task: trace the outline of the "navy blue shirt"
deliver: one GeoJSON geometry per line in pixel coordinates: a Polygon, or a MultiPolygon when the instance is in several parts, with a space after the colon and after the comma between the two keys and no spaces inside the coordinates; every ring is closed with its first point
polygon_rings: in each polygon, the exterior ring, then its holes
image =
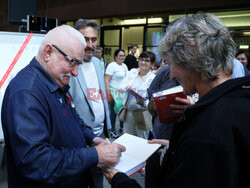
{"type": "Polygon", "coordinates": [[[2,123],[7,151],[9,187],[70,187],[83,187],[86,185],[85,178],[86,170],[90,167],[98,164],[98,155],[95,147],[87,147],[95,137],[91,128],[85,125],[76,112],[66,95],[70,86],[62,88],[51,78],[34,58],[29,65],[19,72],[15,78],[10,83],[6,90],[3,102],[2,111],[2,123]]]}

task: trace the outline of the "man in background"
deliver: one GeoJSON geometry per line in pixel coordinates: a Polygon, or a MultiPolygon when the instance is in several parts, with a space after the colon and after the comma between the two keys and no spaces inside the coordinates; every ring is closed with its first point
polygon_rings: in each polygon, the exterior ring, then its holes
{"type": "Polygon", "coordinates": [[[130,48],[130,54],[128,54],[124,62],[127,66],[128,70],[131,70],[133,68],[138,68],[138,63],[136,58],[135,55],[137,51],[138,47],[135,43],[134,46],[133,44],[130,48]]]}
{"type": "Polygon", "coordinates": [[[105,68],[107,64],[106,60],[102,57],[103,55],[103,48],[101,47],[97,47],[95,50],[95,54],[94,52],[95,57],[97,57],[100,61],[103,72],[104,75],[105,72],[105,68]]]}
{"type": "MultiPolygon", "coordinates": [[[[83,60],[83,64],[79,68],[79,72],[78,76],[70,80],[70,93],[72,97],[75,102],[75,108],[79,115],[87,125],[91,126],[95,135],[104,138],[108,138],[108,130],[111,129],[110,117],[109,116],[108,104],[106,98],[106,93],[103,72],[100,61],[95,57],[93,57],[94,51],[97,47],[99,27],[94,21],[83,19],[79,19],[75,24],[75,28],[83,35],[86,41],[86,46],[83,60]]],[[[92,178],[93,187],[97,187],[99,188],[103,186],[103,176],[101,170],[96,167],[91,169],[92,174],[92,178]]]]}

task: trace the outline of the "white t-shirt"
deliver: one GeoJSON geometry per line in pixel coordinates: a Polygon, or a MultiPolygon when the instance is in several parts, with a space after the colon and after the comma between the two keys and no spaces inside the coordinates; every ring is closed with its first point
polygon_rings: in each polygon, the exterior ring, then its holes
{"type": "Polygon", "coordinates": [[[89,62],[87,63],[83,63],[81,66],[82,71],[86,82],[87,88],[89,88],[93,91],[94,88],[96,92],[91,93],[91,95],[94,97],[87,100],[91,100],[95,117],[95,125],[93,128],[93,132],[98,136],[103,133],[104,121],[105,118],[104,105],[101,97],[97,97],[97,96],[101,96],[100,93],[100,89],[98,79],[95,68],[93,62],[89,62]]]}
{"type": "MultiPolygon", "coordinates": [[[[138,93],[145,98],[146,98],[147,94],[147,90],[149,87],[155,76],[155,74],[151,71],[150,71],[145,75],[143,77],[139,76],[139,68],[133,69],[131,69],[126,77],[122,82],[119,89],[125,89],[127,85],[128,86],[132,86],[133,89],[138,93]]],[[[134,96],[131,96],[130,102],[128,104],[128,110],[131,111],[138,109],[141,109],[141,106],[137,104],[136,99],[134,96]]],[[[148,103],[148,101],[147,100],[145,103],[146,107],[148,103]]],[[[126,97],[125,97],[127,101],[128,94],[126,97]]]]}
{"type": "Polygon", "coordinates": [[[110,84],[110,87],[115,88],[119,88],[120,84],[122,81],[126,76],[128,72],[128,68],[127,67],[123,62],[120,66],[119,64],[115,62],[112,62],[108,64],[107,68],[105,73],[112,76],[112,77],[109,84],[110,84]]]}

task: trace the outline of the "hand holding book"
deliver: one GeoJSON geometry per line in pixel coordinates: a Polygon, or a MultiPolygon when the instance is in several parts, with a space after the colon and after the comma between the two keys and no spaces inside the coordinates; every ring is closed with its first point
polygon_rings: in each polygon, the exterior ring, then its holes
{"type": "Polygon", "coordinates": [[[136,104],[140,105],[142,107],[146,107],[144,106],[148,104],[147,103],[146,100],[147,102],[146,93],[148,91],[144,90],[138,90],[134,88],[128,88],[127,91],[128,95],[134,96],[136,100],[136,104]]]}
{"type": "MultiPolygon", "coordinates": [[[[116,165],[98,165],[101,167],[105,166],[111,168],[115,169],[117,171],[123,172],[130,176],[145,166],[146,161],[160,146],[160,144],[153,143],[151,144],[148,143],[148,140],[132,135],[125,133],[113,142],[113,144],[117,144],[122,145],[126,147],[126,151],[122,153],[121,157],[116,165]]],[[[108,172],[106,173],[116,173],[110,169],[106,168],[102,168],[102,170],[107,170],[108,172]]]]}
{"type": "Polygon", "coordinates": [[[115,174],[119,172],[119,171],[116,170],[112,168],[104,166],[100,167],[103,173],[109,184],[111,184],[112,179],[115,174]]]}
{"type": "Polygon", "coordinates": [[[188,95],[186,99],[185,99],[177,97],[175,99],[176,102],[179,102],[175,104],[170,104],[171,109],[172,107],[173,113],[182,114],[183,114],[184,110],[185,109],[189,106],[195,104],[195,102],[194,98],[193,98],[189,96],[188,95]]]}
{"type": "Polygon", "coordinates": [[[180,118],[184,111],[184,109],[191,105],[195,104],[195,100],[191,97],[184,95],[182,86],[178,86],[156,93],[153,94],[155,104],[158,116],[161,123],[168,123],[173,121],[177,121],[180,118]]]}
{"type": "Polygon", "coordinates": [[[186,101],[187,97],[188,96],[184,95],[182,86],[178,86],[159,92],[153,94],[155,104],[156,108],[157,114],[161,123],[167,123],[171,122],[176,121],[181,117],[181,114],[179,113],[174,113],[173,111],[173,107],[178,107],[180,106],[176,106],[170,107],[170,105],[181,105],[181,102],[177,101],[176,102],[176,98],[185,99],[186,101]]]}

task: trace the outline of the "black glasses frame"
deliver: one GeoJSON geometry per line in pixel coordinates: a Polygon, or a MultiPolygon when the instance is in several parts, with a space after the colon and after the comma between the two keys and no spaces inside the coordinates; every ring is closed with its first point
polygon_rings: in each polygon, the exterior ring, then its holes
{"type": "Polygon", "coordinates": [[[139,58],[139,61],[149,63],[151,63],[151,61],[147,59],[139,58]]]}
{"type": "Polygon", "coordinates": [[[72,58],[65,53],[56,46],[57,45],[52,44],[53,47],[66,58],[69,62],[70,67],[72,67],[82,64],[82,61],[77,60],[79,59],[72,58]]]}

